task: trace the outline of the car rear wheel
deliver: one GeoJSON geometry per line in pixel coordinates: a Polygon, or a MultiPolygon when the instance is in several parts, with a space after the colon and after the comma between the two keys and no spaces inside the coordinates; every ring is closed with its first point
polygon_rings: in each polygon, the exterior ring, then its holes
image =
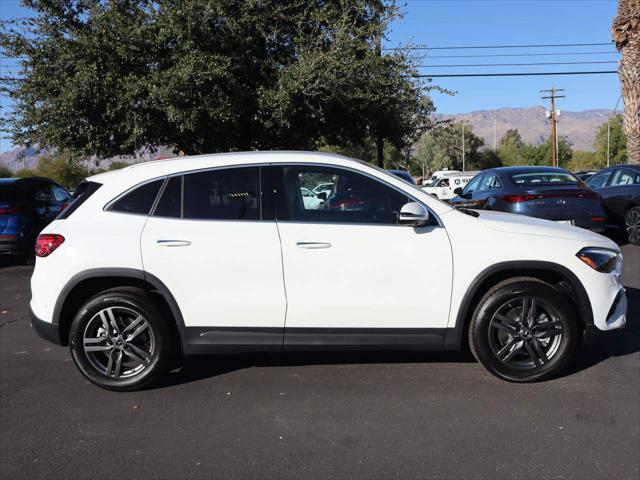
{"type": "Polygon", "coordinates": [[[625,217],[625,226],[627,237],[628,243],[635,245],[640,245],[640,207],[632,207],[626,212],[625,217]]]}
{"type": "Polygon", "coordinates": [[[125,391],[138,390],[150,384],[166,371],[171,355],[170,330],[165,320],[149,296],[143,291],[125,291],[114,290],[104,292],[91,298],[80,310],[73,321],[70,333],[70,350],[75,363],[85,377],[96,385],[110,390],[125,391]]]}
{"type": "Polygon", "coordinates": [[[565,366],[572,356],[579,342],[580,331],[572,307],[563,295],[551,285],[533,278],[517,278],[502,282],[487,292],[477,306],[470,325],[469,336],[470,347],[476,359],[492,373],[501,378],[515,382],[529,382],[545,380],[554,376],[565,366]]]}

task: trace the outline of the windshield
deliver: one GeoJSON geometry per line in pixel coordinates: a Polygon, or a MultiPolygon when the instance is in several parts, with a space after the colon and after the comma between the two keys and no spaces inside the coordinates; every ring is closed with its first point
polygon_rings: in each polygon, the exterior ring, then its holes
{"type": "Polygon", "coordinates": [[[575,184],[582,183],[575,176],[567,172],[534,172],[530,173],[516,174],[511,176],[514,183],[519,185],[528,184],[526,185],[535,184],[545,184],[566,183],[575,184]]]}

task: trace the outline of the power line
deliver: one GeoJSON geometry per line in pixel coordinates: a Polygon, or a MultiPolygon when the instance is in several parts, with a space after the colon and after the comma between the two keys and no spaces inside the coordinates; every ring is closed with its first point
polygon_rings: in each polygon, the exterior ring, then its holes
{"type": "Polygon", "coordinates": [[[533,72],[511,73],[482,73],[460,74],[425,74],[413,75],[414,78],[461,77],[490,77],[513,76],[541,76],[564,75],[582,75],[605,74],[614,74],[619,72],[615,70],[613,71],[586,71],[564,72],[533,72]]]}
{"type": "Polygon", "coordinates": [[[585,43],[563,44],[538,44],[516,45],[498,45],[476,46],[452,46],[430,47],[411,47],[401,48],[403,47],[388,48],[382,49],[385,50],[448,50],[477,49],[495,49],[518,48],[540,48],[563,47],[603,46],[608,46],[613,45],[611,41],[606,43],[585,43]]]}
{"type": "Polygon", "coordinates": [[[549,62],[527,63],[506,63],[484,64],[444,64],[420,65],[419,68],[424,68],[428,67],[431,68],[454,67],[478,67],[517,66],[531,66],[554,65],[566,65],[589,64],[617,64],[617,61],[586,61],[582,62],[549,62]]]}
{"type": "Polygon", "coordinates": [[[616,51],[601,51],[599,52],[569,52],[547,53],[527,53],[505,54],[496,54],[452,55],[430,55],[426,58],[481,58],[504,57],[518,57],[541,56],[566,56],[583,55],[620,54],[616,51]]]}

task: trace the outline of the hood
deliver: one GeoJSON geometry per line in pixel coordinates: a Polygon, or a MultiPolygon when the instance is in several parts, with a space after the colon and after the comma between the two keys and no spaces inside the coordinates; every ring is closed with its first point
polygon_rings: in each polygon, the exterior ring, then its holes
{"type": "Polygon", "coordinates": [[[615,243],[603,236],[585,229],[538,218],[522,215],[499,212],[480,210],[478,220],[484,225],[492,230],[510,233],[549,237],[581,241],[600,244],[607,243],[611,244],[610,247],[619,250],[615,243]]]}

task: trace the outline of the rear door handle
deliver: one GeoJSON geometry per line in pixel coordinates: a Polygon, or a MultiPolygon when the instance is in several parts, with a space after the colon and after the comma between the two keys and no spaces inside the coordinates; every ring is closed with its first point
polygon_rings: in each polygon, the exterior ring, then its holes
{"type": "Polygon", "coordinates": [[[299,248],[312,249],[324,249],[332,247],[331,243],[325,242],[314,242],[300,241],[296,244],[299,248]]]}
{"type": "Polygon", "coordinates": [[[183,247],[190,246],[191,242],[187,240],[170,240],[166,239],[166,240],[162,239],[164,240],[157,240],[157,242],[156,242],[158,246],[169,247],[183,247]]]}

